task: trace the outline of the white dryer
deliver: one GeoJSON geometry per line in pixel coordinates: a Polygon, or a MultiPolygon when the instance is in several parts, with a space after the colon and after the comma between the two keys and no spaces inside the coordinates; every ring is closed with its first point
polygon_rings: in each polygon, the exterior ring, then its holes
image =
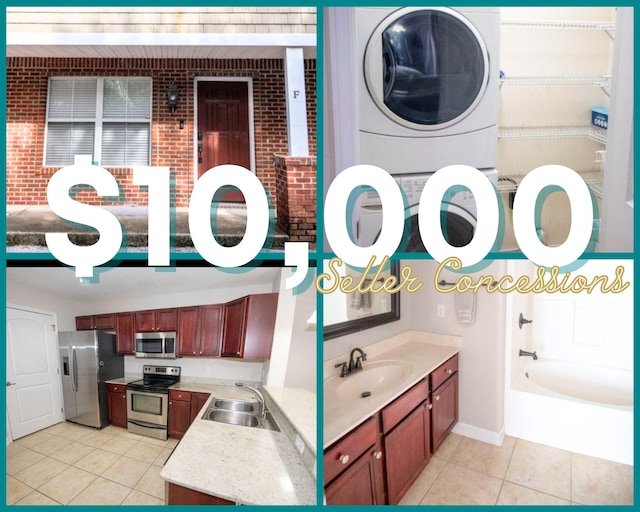
{"type": "MultiPolygon", "coordinates": [[[[467,190],[443,197],[441,212],[441,224],[443,228],[443,232],[450,245],[457,247],[463,247],[470,243],[475,233],[477,222],[477,209],[474,198],[471,192],[467,190]]],[[[405,218],[408,225],[404,227],[408,237],[406,246],[398,248],[402,252],[424,252],[425,248],[419,232],[418,221],[418,210],[420,197],[423,189],[431,174],[423,175],[403,175],[394,177],[404,192],[407,202],[405,213],[405,218]]],[[[375,191],[371,191],[361,198],[360,222],[358,244],[362,246],[369,246],[377,240],[382,226],[382,208],[379,197],[375,191]]],[[[497,171],[494,169],[482,171],[493,184],[497,185],[497,171]]]]}
{"type": "Polygon", "coordinates": [[[497,155],[497,124],[498,118],[500,9],[493,8],[405,7],[401,8],[356,8],[357,52],[363,67],[359,77],[359,115],[360,163],[377,165],[392,174],[432,173],[447,165],[464,164],[480,169],[495,168],[497,155]]]}

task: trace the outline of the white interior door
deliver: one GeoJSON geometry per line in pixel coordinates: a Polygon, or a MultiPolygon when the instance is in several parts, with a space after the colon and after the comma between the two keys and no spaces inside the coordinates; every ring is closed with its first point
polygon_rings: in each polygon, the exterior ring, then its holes
{"type": "Polygon", "coordinates": [[[62,406],[57,343],[57,334],[55,330],[55,319],[53,315],[33,312],[7,307],[6,340],[7,359],[6,368],[7,413],[13,439],[19,438],[64,420],[62,406]]]}

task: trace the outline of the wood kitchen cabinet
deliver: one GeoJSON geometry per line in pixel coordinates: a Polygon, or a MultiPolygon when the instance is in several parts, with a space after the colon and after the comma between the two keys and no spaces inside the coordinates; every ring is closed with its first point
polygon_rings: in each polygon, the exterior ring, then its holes
{"type": "Polygon", "coordinates": [[[168,420],[168,436],[174,438],[182,438],[186,432],[191,422],[191,393],[186,391],[170,390],[169,391],[168,420]]]}
{"type": "Polygon", "coordinates": [[[131,312],[127,313],[118,313],[116,316],[116,352],[119,354],[134,354],[135,350],[134,313],[131,312]]]}
{"type": "Polygon", "coordinates": [[[167,483],[167,505],[235,505],[235,503],[221,498],[171,483],[167,483]]]}
{"type": "Polygon", "coordinates": [[[108,411],[109,419],[111,424],[118,427],[127,428],[127,414],[126,391],[126,385],[122,384],[106,384],[108,411]]]}
{"type": "Polygon", "coordinates": [[[165,309],[140,311],[135,312],[135,332],[161,332],[176,331],[178,323],[178,308],[169,308],[165,309]]]}
{"type": "Polygon", "coordinates": [[[225,304],[221,357],[234,357],[250,359],[269,359],[271,352],[276,315],[278,297],[277,293],[252,295],[235,300],[225,304]]]}
{"type": "Polygon", "coordinates": [[[112,330],[116,328],[116,315],[112,313],[113,314],[89,315],[76,317],[76,330],[112,330]]]}
{"type": "Polygon", "coordinates": [[[198,414],[209,398],[211,394],[207,393],[195,392],[191,392],[190,413],[190,424],[197,418],[198,414]]]}
{"type": "Polygon", "coordinates": [[[224,319],[224,304],[214,304],[210,305],[178,308],[178,356],[207,356],[211,357],[220,356],[222,331],[224,319]]]}

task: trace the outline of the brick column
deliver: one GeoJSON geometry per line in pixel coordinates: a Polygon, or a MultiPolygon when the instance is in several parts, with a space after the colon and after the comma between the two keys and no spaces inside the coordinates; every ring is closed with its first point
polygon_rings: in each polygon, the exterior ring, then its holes
{"type": "Polygon", "coordinates": [[[310,243],[310,247],[315,247],[316,235],[316,157],[296,157],[280,155],[274,155],[274,160],[276,172],[277,222],[277,227],[289,234],[289,241],[306,241],[310,243]]]}

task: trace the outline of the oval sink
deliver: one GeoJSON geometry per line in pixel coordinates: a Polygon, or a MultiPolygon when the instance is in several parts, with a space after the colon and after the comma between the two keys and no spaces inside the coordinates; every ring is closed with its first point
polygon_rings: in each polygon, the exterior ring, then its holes
{"type": "Polygon", "coordinates": [[[254,412],[254,406],[252,403],[243,401],[221,399],[219,400],[215,400],[214,407],[231,411],[246,412],[254,412]]]}
{"type": "Polygon", "coordinates": [[[255,416],[244,412],[232,411],[220,409],[209,410],[207,415],[207,419],[214,421],[235,425],[251,427],[256,427],[260,425],[259,419],[255,416]]]}
{"type": "Polygon", "coordinates": [[[366,397],[384,392],[399,384],[408,377],[412,370],[411,366],[401,361],[381,361],[368,364],[364,363],[364,369],[356,373],[341,379],[335,389],[336,396],[343,400],[353,400],[366,397]]]}

